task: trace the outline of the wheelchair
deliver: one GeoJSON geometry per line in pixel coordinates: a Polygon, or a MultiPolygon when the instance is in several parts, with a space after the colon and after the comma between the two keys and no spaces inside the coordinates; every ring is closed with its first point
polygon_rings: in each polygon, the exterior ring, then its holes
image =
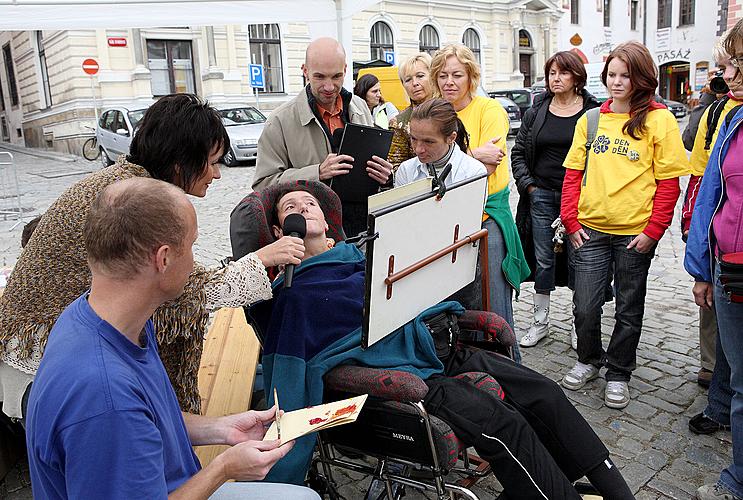
{"type": "MultiPolygon", "coordinates": [[[[422,403],[429,388],[423,380],[407,372],[343,365],[333,369],[324,376],[325,399],[330,401],[360,394],[370,394],[366,404],[355,423],[318,432],[317,456],[313,459],[309,475],[310,486],[332,499],[340,498],[333,475],[333,467],[338,467],[372,476],[384,488],[372,498],[401,498],[406,487],[433,492],[439,499],[460,497],[478,500],[478,496],[469,489],[477,480],[488,475],[492,469],[488,463],[467,453],[466,446],[459,440],[446,422],[427,412],[422,403]]],[[[230,234],[234,259],[239,258],[274,241],[271,228],[276,216],[273,212],[279,193],[286,185],[268,187],[245,197],[231,213],[230,234]]],[[[469,310],[447,326],[452,334],[457,333],[462,342],[471,342],[509,357],[516,337],[506,322],[494,313],[469,310]]],[[[328,236],[336,241],[346,240],[342,227],[340,200],[335,193],[323,183],[312,181],[296,181],[292,183],[312,193],[321,204],[329,227],[328,236]]],[[[490,374],[470,372],[458,376],[484,391],[492,391],[502,399],[506,396],[497,381],[490,374]]],[[[264,341],[258,325],[252,322],[259,340],[264,341]]],[[[246,316],[251,323],[250,312],[246,309],[246,316]]]]}

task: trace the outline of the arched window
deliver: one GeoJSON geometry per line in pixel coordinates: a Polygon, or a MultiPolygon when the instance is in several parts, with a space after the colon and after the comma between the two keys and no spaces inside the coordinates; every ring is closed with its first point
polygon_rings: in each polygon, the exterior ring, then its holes
{"type": "Polygon", "coordinates": [[[434,27],[430,25],[425,25],[421,30],[419,36],[419,52],[425,52],[431,55],[440,48],[440,42],[438,33],[434,27]]]}
{"type": "Polygon", "coordinates": [[[378,21],[372,26],[370,35],[371,39],[370,47],[371,51],[371,59],[384,60],[384,52],[390,51],[394,51],[393,36],[391,28],[384,22],[378,21]]]}
{"type": "Polygon", "coordinates": [[[249,36],[250,62],[254,64],[259,64],[264,65],[265,87],[257,90],[261,93],[284,93],[282,68],[281,47],[281,38],[278,24],[254,24],[248,26],[249,36]]]}
{"type": "Polygon", "coordinates": [[[472,28],[468,28],[463,34],[462,43],[470,49],[473,53],[478,63],[481,63],[481,47],[479,34],[472,28]]]}

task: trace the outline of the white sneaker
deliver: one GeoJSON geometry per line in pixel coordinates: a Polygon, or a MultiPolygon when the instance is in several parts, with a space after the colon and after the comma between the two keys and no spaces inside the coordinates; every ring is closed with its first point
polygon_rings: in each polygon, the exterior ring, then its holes
{"type": "Polygon", "coordinates": [[[549,323],[535,324],[537,323],[531,325],[527,333],[520,339],[519,343],[521,347],[532,347],[536,345],[539,341],[547,336],[549,332],[549,323]]]}
{"type": "Polygon", "coordinates": [[[618,409],[623,409],[630,403],[630,395],[627,382],[619,381],[608,381],[605,390],[605,403],[607,407],[618,409]]]}
{"type": "Polygon", "coordinates": [[[589,364],[584,364],[578,361],[574,366],[562,379],[562,385],[569,390],[577,390],[583,387],[588,382],[598,377],[599,373],[599,369],[593,365],[589,364]]]}

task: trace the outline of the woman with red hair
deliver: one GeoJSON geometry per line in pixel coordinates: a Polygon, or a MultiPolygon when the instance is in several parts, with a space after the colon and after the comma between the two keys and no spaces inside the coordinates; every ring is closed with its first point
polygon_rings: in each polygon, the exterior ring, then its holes
{"type": "Polygon", "coordinates": [[[563,387],[576,391],[598,376],[600,367],[606,367],[605,405],[619,409],[626,407],[630,400],[628,384],[636,364],[636,351],[641,334],[648,273],[655,247],[672,221],[675,204],[680,192],[678,177],[688,174],[689,167],[676,118],[663,106],[655,102],[654,95],[658,84],[657,69],[647,48],[636,41],[618,45],[610,54],[600,77],[612,97],[601,106],[594,140],[588,145],[588,120],[586,114],[578,120],[571,148],[565,160],[566,172],[562,190],[561,217],[572,245],[575,282],[573,300],[578,352],[578,361],[562,380],[563,387]],[[608,347],[604,351],[601,340],[601,312],[609,267],[613,264],[616,295],[616,321],[608,347]]]}

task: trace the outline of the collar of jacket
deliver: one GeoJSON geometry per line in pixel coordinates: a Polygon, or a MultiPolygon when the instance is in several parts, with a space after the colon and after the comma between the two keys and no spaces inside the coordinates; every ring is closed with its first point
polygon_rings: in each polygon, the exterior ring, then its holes
{"type": "MultiPolygon", "coordinates": [[[[305,92],[302,94],[306,100],[307,106],[302,106],[299,111],[300,120],[302,125],[305,126],[312,121],[315,117],[324,128],[324,122],[321,115],[317,109],[315,96],[314,96],[311,91],[309,83],[305,88],[305,92]]],[[[350,112],[349,110],[352,94],[344,88],[341,88],[340,94],[343,104],[343,109],[341,115],[343,122],[347,124],[350,120],[350,112]]]]}

